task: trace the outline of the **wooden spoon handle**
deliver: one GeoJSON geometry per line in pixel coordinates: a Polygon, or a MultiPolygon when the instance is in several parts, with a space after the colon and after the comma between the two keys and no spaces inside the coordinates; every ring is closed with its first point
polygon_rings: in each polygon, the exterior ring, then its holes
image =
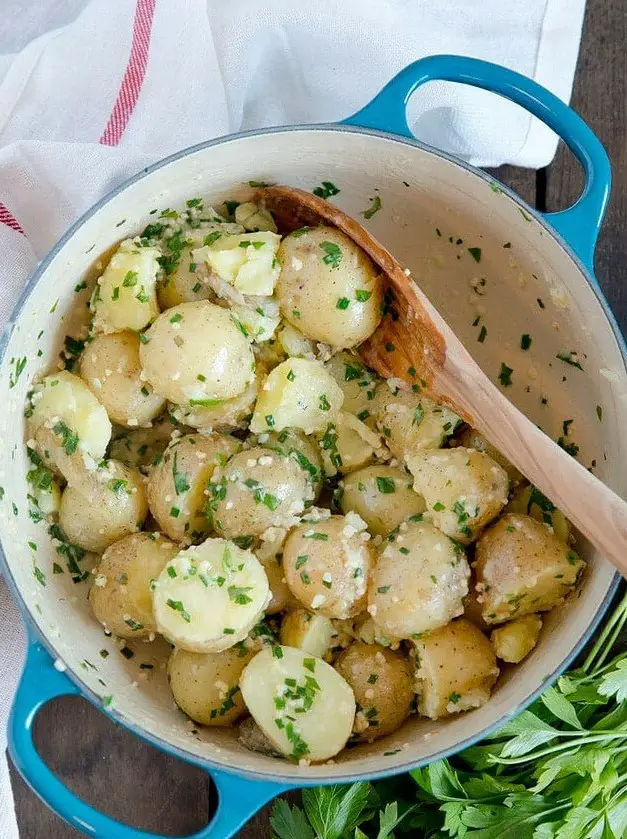
{"type": "MultiPolygon", "coordinates": [[[[559,446],[514,406],[483,372],[450,330],[447,336],[447,356],[444,365],[435,375],[434,390],[442,391],[489,441],[500,451],[544,494],[554,503],[592,544],[627,578],[627,503],[559,446]]],[[[436,322],[440,315],[431,313],[436,322]]]]}

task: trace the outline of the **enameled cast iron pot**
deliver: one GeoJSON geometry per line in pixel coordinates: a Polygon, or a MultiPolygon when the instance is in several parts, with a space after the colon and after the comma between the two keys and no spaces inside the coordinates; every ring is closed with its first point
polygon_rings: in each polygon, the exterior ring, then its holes
{"type": "Polygon", "coordinates": [[[49,806],[75,827],[101,839],[137,839],[154,836],[118,823],[82,802],[60,782],[39,757],[32,742],[32,724],[38,710],[53,697],[79,693],[101,707],[105,695],[114,697],[106,712],[140,736],[168,752],[207,769],[217,785],[221,802],[215,818],[195,836],[228,839],[262,805],[284,790],[305,785],[371,779],[409,770],[465,748],[525,708],[572,660],[599,623],[618,583],[611,567],[586,544],[578,546],[589,563],[580,598],[548,615],[538,647],[521,665],[504,673],[490,702],[481,709],[436,723],[414,717],[398,732],[376,743],[348,750],[331,765],[300,767],[248,751],[238,744],[234,730],[205,729],[196,736],[174,706],[161,668],[137,685],[137,664],[122,657],[91,615],[86,599],[87,583],[74,585],[67,574],[52,575],[54,548],[44,526],[28,519],[23,407],[31,378],[54,364],[66,331],[64,323],[76,301],[74,288],[98,254],[149,223],[151,208],[180,206],[187,198],[201,194],[214,204],[239,193],[250,179],[311,188],[330,179],[342,189],[335,200],[348,213],[359,214],[377,194],[383,207],[366,224],[412,273],[489,375],[496,377],[503,361],[514,370],[507,394],[554,438],[561,434],[564,419],[575,419],[569,430],[586,465],[596,460],[596,473],[621,495],[626,495],[627,457],[620,417],[627,394],[626,347],[593,274],[593,251],[610,190],[610,167],[602,144],[576,114],[544,88],[507,69],[468,58],[436,56],[411,64],[389,83],[370,104],[342,124],[276,128],[230,136],[189,148],[147,169],[106,196],[66,233],[32,275],[1,340],[0,388],[5,405],[0,417],[0,530],[4,561],[2,568],[30,631],[31,645],[10,721],[10,754],[26,780],[49,806]],[[433,80],[460,82],[497,92],[531,111],[564,139],[583,165],[587,184],[579,201],[567,211],[548,215],[538,213],[484,173],[412,139],[405,115],[406,102],[417,87],[433,80]],[[577,350],[583,370],[564,363],[555,356],[577,350]],[[28,359],[16,386],[8,387],[18,359],[28,359]],[[520,350],[520,334],[532,335],[531,350],[520,350]],[[34,560],[45,575],[45,587],[34,576],[34,560]],[[481,248],[481,262],[469,257],[467,247],[481,248]],[[484,342],[477,342],[480,324],[488,330],[484,342]],[[109,644],[112,653],[104,660],[98,652],[109,644]],[[37,543],[36,557],[28,542],[37,543]]]}

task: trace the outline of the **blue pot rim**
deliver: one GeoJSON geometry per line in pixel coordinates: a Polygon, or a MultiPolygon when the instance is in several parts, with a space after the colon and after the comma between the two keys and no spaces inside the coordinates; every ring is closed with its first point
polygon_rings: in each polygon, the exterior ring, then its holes
{"type": "MultiPolygon", "coordinates": [[[[377,771],[350,773],[340,776],[305,778],[286,774],[235,769],[213,760],[202,757],[174,745],[128,720],[114,709],[103,709],[101,698],[82,681],[78,674],[68,668],[66,676],[90,702],[141,739],[178,758],[203,768],[220,771],[246,779],[287,784],[300,787],[373,780],[402,774],[456,754],[476,744],[495,732],[532,703],[568,667],[589,641],[612,602],[620,582],[620,575],[616,573],[602,602],[584,634],[559,666],[545,678],[542,684],[515,708],[487,727],[449,748],[436,753],[421,761],[410,761],[377,771]]],[[[381,130],[348,125],[321,124],[275,127],[239,132],[196,144],[174,153],[141,170],[115,187],[87,210],[59,239],[29,277],[0,338],[0,365],[17,321],[27,301],[52,261],[83,224],[110,201],[132,185],[171,163],[200,151],[233,141],[258,136],[306,131],[337,132],[372,136],[421,150],[456,165],[489,184],[499,181],[469,163],[420,141],[381,130]]],[[[564,250],[588,282],[602,307],[620,350],[627,374],[627,347],[614,315],[607,302],[597,281],[565,239],[552,228],[546,218],[507,186],[497,182],[503,193],[533,218],[564,250]]],[[[53,659],[59,658],[54,646],[37,624],[19,591],[6,560],[0,532],[0,567],[15,602],[26,624],[53,659]]]]}

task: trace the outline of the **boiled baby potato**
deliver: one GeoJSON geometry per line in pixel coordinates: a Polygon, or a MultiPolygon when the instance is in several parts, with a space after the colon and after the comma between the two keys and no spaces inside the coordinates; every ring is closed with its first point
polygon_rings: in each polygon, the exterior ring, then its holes
{"type": "Polygon", "coordinates": [[[158,394],[179,405],[192,407],[216,405],[216,400],[230,399],[242,393],[254,378],[255,366],[253,353],[249,342],[228,310],[207,301],[179,304],[161,314],[145,334],[140,349],[140,358],[146,380],[158,394]]]}
{"type": "Polygon", "coordinates": [[[506,512],[530,515],[534,519],[547,525],[561,541],[568,543],[570,535],[570,524],[562,512],[534,486],[529,485],[519,489],[514,495],[506,508],[506,512]]]}
{"type": "Polygon", "coordinates": [[[470,428],[466,428],[458,437],[457,439],[461,446],[481,451],[486,453],[507,472],[511,485],[513,486],[520,483],[523,479],[523,474],[482,435],[474,429],[470,428]]]}
{"type": "Polygon", "coordinates": [[[335,419],[342,405],[343,394],[333,378],[326,371],[320,362],[301,358],[292,358],[281,363],[270,372],[260,392],[250,426],[251,433],[260,433],[268,431],[280,431],[287,427],[299,428],[307,434],[324,430],[329,422],[335,419]]]}
{"type": "Polygon", "coordinates": [[[142,380],[139,354],[140,340],[137,333],[126,330],[97,336],[87,347],[81,358],[80,374],[100,403],[104,406],[111,421],[120,425],[131,427],[146,425],[164,410],[166,403],[164,398],[156,393],[142,380]]]}
{"type": "MultiPolygon", "coordinates": [[[[215,295],[203,270],[204,266],[196,261],[193,256],[192,251],[203,246],[204,241],[207,237],[211,238],[217,232],[225,232],[225,225],[211,222],[185,231],[184,238],[185,244],[180,251],[176,265],[158,281],[157,290],[159,304],[162,310],[168,309],[183,303],[214,299],[215,295]]],[[[241,227],[237,225],[228,225],[228,232],[241,232],[241,227]]]]}
{"type": "Polygon", "coordinates": [[[353,414],[360,420],[373,428],[376,420],[373,412],[375,395],[377,384],[380,380],[377,375],[366,367],[358,356],[348,352],[341,352],[333,355],[325,364],[325,368],[333,377],[344,393],[343,410],[353,414]]]}
{"type": "Polygon", "coordinates": [[[327,663],[299,650],[284,646],[277,646],[259,652],[245,668],[240,679],[240,686],[246,706],[263,732],[283,755],[297,761],[323,761],[333,757],[344,747],[351,733],[356,709],[354,695],[348,683],[327,663]]]}
{"type": "Polygon", "coordinates": [[[416,690],[418,694],[418,710],[419,714],[435,719],[482,706],[489,700],[492,688],[498,678],[499,670],[492,645],[479,629],[462,617],[426,635],[415,641],[416,673],[416,690]]]}
{"type": "Polygon", "coordinates": [[[271,598],[268,582],[264,569],[252,553],[226,540],[210,538],[201,544],[181,551],[168,563],[153,586],[153,608],[158,630],[174,645],[186,650],[199,653],[220,652],[242,641],[259,620],[271,598]]]}
{"type": "Polygon", "coordinates": [[[334,666],[352,688],[358,708],[355,719],[353,739],[360,742],[370,742],[397,730],[409,714],[414,697],[414,678],[409,664],[403,655],[376,644],[357,643],[353,644],[341,653],[334,666]]]}
{"type": "Polygon", "coordinates": [[[325,473],[329,476],[334,476],[339,469],[342,473],[349,473],[366,466],[374,460],[376,455],[385,453],[380,436],[369,428],[354,415],[340,410],[335,423],[329,423],[324,433],[318,433],[317,437],[321,450],[325,473]]]}
{"type": "Polygon", "coordinates": [[[536,612],[546,611],[561,603],[567,595],[576,585],[585,565],[578,555],[550,531],[549,527],[526,515],[506,514],[488,529],[477,542],[474,567],[483,608],[483,618],[489,624],[498,623],[536,612]]]}
{"type": "Polygon", "coordinates": [[[149,507],[160,529],[175,541],[195,540],[211,531],[211,525],[205,514],[205,507],[208,501],[207,484],[217,466],[225,464],[229,458],[239,450],[241,444],[233,438],[225,435],[211,435],[189,434],[172,440],[159,462],[151,471],[147,486],[147,495],[149,507]]]}
{"type": "Polygon", "coordinates": [[[111,437],[111,424],[106,411],[83,381],[76,375],[63,371],[44,377],[41,383],[36,385],[31,398],[32,410],[28,419],[29,433],[39,454],[49,466],[57,466],[55,455],[57,449],[62,449],[65,455],[71,456],[77,451],[84,452],[96,461],[101,461],[111,437]],[[44,444],[37,443],[39,429],[53,433],[56,442],[53,448],[48,446],[52,443],[49,433],[44,435],[44,444]]]}
{"type": "Polygon", "coordinates": [[[158,465],[168,444],[174,432],[184,433],[190,430],[179,424],[173,425],[169,416],[163,416],[154,420],[149,428],[141,428],[130,430],[125,430],[112,440],[109,449],[110,457],[123,463],[128,466],[136,467],[143,471],[147,471],[150,466],[158,465]]]}
{"type": "Polygon", "coordinates": [[[287,584],[282,564],[283,554],[283,547],[287,532],[285,528],[271,527],[264,532],[254,551],[257,558],[265,569],[272,597],[266,608],[266,614],[271,615],[280,613],[296,602],[287,584]]]}
{"type": "Polygon", "coordinates": [[[282,645],[299,649],[318,658],[325,658],[336,644],[338,633],[332,621],[327,617],[321,614],[314,614],[299,606],[289,610],[281,622],[280,639],[282,645]]]}
{"type": "Polygon", "coordinates": [[[449,536],[465,544],[475,540],[482,529],[497,516],[507,501],[509,483],[507,473],[488,454],[471,449],[459,448],[417,452],[406,456],[407,465],[414,477],[414,489],[424,496],[427,509],[436,525],[449,536]]]}
{"type": "Polygon", "coordinates": [[[313,499],[312,488],[304,472],[294,460],[284,458],[272,450],[262,447],[254,447],[234,455],[225,466],[214,475],[209,485],[210,505],[214,525],[218,533],[229,538],[245,536],[258,536],[271,527],[288,527],[294,524],[305,509],[305,503],[313,499]]]}
{"type": "Polygon", "coordinates": [[[282,456],[291,458],[301,467],[312,486],[314,493],[314,500],[318,497],[322,488],[324,475],[322,459],[320,451],[314,440],[308,437],[299,429],[287,427],[280,432],[263,433],[257,436],[256,443],[274,451],[282,456]]]}
{"type": "Polygon", "coordinates": [[[245,202],[239,204],[235,209],[234,215],[236,222],[244,227],[248,231],[269,231],[273,233],[277,233],[277,227],[271,214],[268,210],[261,208],[253,202],[245,202]]]}
{"type": "Polygon", "coordinates": [[[384,647],[394,649],[398,649],[402,639],[395,638],[386,636],[369,613],[366,610],[351,621],[335,622],[336,628],[344,633],[352,639],[368,644],[378,644],[384,647]]]}
{"type": "Polygon", "coordinates": [[[84,484],[77,486],[68,485],[63,492],[59,512],[59,523],[71,542],[89,551],[100,553],[115,542],[141,529],[148,511],[143,477],[138,471],[110,459],[107,466],[87,475],[84,484]]]}
{"type": "Polygon", "coordinates": [[[447,437],[451,435],[459,421],[458,417],[448,408],[438,405],[419,393],[410,392],[392,386],[389,380],[378,384],[370,411],[374,414],[377,428],[383,435],[386,444],[397,458],[403,460],[406,456],[420,451],[439,448],[447,437]]]}
{"type": "Polygon", "coordinates": [[[354,347],[366,340],[376,329],[382,316],[383,282],[379,271],[365,252],[343,233],[334,228],[322,226],[315,228],[302,228],[283,238],[278,255],[282,270],[276,287],[283,317],[308,337],[339,348],[354,347]]]}
{"type": "Polygon", "coordinates": [[[203,725],[224,727],[231,725],[246,712],[238,682],[244,668],[254,653],[236,647],[216,653],[197,653],[177,648],[173,650],[168,661],[167,669],[169,684],[176,702],[180,709],[193,720],[203,725]]]}
{"type": "Polygon", "coordinates": [[[251,297],[247,298],[250,303],[242,304],[235,302],[231,304],[231,309],[238,320],[246,330],[251,341],[255,343],[265,342],[273,338],[280,323],[280,315],[278,306],[272,298],[265,298],[251,297]]]}
{"type": "Polygon", "coordinates": [[[192,252],[194,261],[198,263],[205,263],[214,275],[235,288],[241,294],[259,296],[272,296],[280,270],[277,253],[281,239],[277,234],[267,230],[263,231],[232,235],[216,233],[205,239],[206,245],[192,252]]]}
{"type": "Polygon", "coordinates": [[[537,613],[519,618],[493,630],[490,637],[497,657],[509,663],[518,663],[524,659],[536,645],[542,625],[542,619],[537,613]]]}
{"type": "Polygon", "coordinates": [[[89,594],[89,601],[96,618],[115,635],[124,638],[145,637],[157,631],[152,605],[151,581],[157,579],[166,564],[179,550],[178,546],[156,533],[142,533],[132,534],[110,545],[105,551],[98,566],[93,570],[94,581],[89,594]]]}
{"type": "Polygon", "coordinates": [[[156,290],[160,251],[154,247],[142,246],[135,240],[128,239],[122,242],[100,278],[90,305],[94,310],[94,330],[106,333],[127,330],[140,331],[156,318],[159,313],[156,290]]]}
{"type": "Polygon", "coordinates": [[[292,593],[306,608],[331,618],[345,619],[355,615],[364,609],[366,592],[374,560],[372,551],[368,543],[369,534],[365,531],[366,525],[357,515],[350,513],[346,516],[335,516],[317,523],[303,523],[291,531],[284,547],[283,564],[287,581],[292,593]]]}
{"type": "Polygon", "coordinates": [[[490,628],[483,618],[483,605],[479,594],[475,588],[474,576],[469,583],[469,591],[463,601],[464,609],[463,616],[483,632],[488,633],[490,628]]]}
{"type": "Polygon", "coordinates": [[[463,598],[467,594],[470,571],[463,549],[430,523],[424,522],[401,524],[397,534],[383,546],[371,576],[368,593],[368,611],[386,637],[408,639],[444,625],[463,612],[463,598]]]}
{"type": "Polygon", "coordinates": [[[383,465],[372,465],[345,476],[340,503],[343,512],[354,511],[364,520],[372,534],[385,536],[397,527],[400,523],[424,512],[425,508],[424,498],[413,490],[413,477],[399,468],[383,465]]]}

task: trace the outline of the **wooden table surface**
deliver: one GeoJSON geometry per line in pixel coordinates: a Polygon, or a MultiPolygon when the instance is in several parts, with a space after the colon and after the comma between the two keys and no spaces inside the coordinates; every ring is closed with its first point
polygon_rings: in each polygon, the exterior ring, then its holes
{"type": "MultiPolygon", "coordinates": [[[[40,714],[36,723],[36,739],[42,754],[56,773],[80,796],[122,821],[147,830],[172,835],[187,835],[207,824],[214,798],[208,775],[145,744],[115,724],[85,701],[73,697],[50,703],[40,714]]],[[[627,50],[627,0],[589,0],[572,104],[604,142],[613,165],[614,181],[612,201],[597,251],[597,276],[624,332],[627,328],[627,50]]],[[[494,173],[540,210],[552,211],[566,207],[578,196],[582,181],[580,169],[570,153],[561,148],[550,168],[536,172],[505,167],[494,173]]],[[[80,834],[56,818],[27,787],[13,768],[12,779],[22,839],[76,839],[80,834]]],[[[270,836],[267,807],[240,832],[238,839],[265,839],[270,836]]]]}

